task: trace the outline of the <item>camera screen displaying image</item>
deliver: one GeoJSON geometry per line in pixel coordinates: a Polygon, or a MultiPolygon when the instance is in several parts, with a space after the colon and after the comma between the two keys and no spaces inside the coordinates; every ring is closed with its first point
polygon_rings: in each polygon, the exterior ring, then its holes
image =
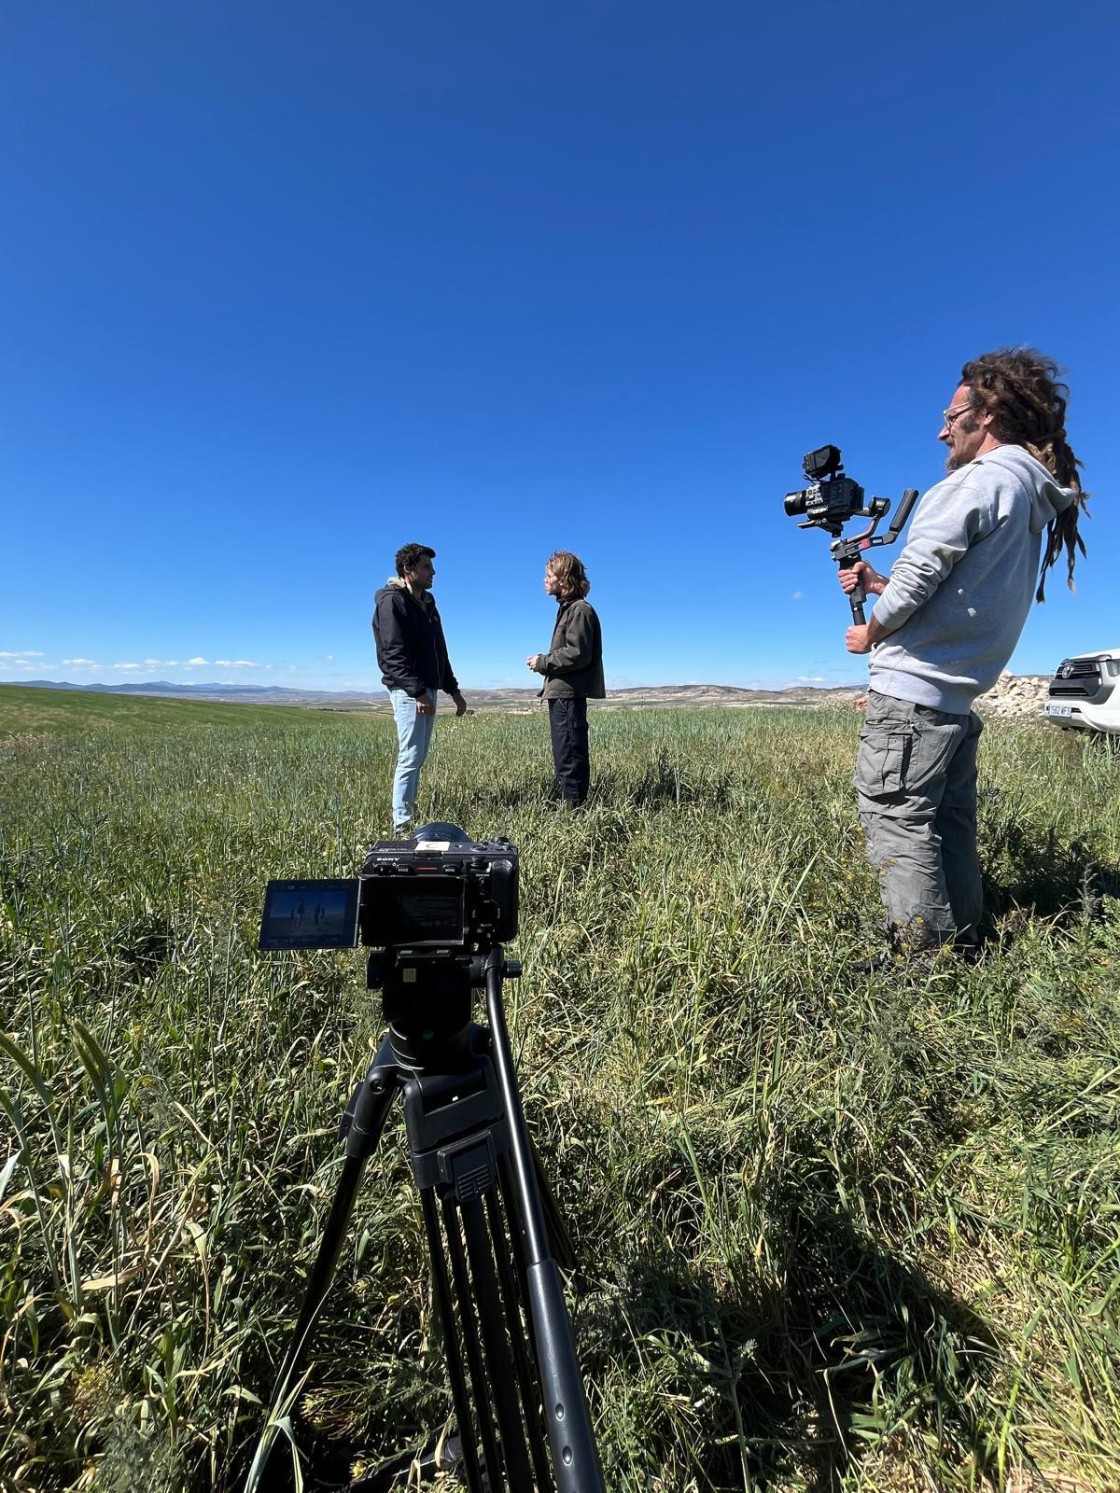
{"type": "Polygon", "coordinates": [[[356,947],[358,941],[358,915],[360,883],[357,879],[325,879],[321,880],[272,880],[267,885],[258,947],[263,951],[356,947]]]}

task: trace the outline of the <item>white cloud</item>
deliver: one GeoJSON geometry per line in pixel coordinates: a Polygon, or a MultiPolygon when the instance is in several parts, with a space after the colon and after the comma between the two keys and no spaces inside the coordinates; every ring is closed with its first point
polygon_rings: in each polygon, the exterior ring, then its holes
{"type": "Polygon", "coordinates": [[[794,601],[798,601],[802,599],[803,595],[802,591],[798,590],[791,594],[794,601]]]}
{"type": "MultiPolygon", "coordinates": [[[[195,670],[206,668],[240,671],[249,670],[271,671],[279,666],[243,658],[219,658],[212,660],[198,655],[185,661],[173,658],[165,659],[147,656],[142,661],[119,659],[108,665],[86,656],[69,656],[59,662],[33,665],[49,670],[61,667],[94,672],[109,670],[133,675],[143,673],[154,678],[157,671],[195,670]]],[[[46,656],[39,650],[0,651],[0,666],[7,660],[9,667],[32,668],[31,660],[42,660],[46,656]]]]}

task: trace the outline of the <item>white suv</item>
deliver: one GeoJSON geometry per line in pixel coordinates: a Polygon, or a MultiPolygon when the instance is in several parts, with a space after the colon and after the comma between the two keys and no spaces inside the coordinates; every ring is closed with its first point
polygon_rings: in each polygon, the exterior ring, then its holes
{"type": "Polygon", "coordinates": [[[1074,656],[1063,660],[1051,678],[1045,710],[1046,717],[1054,724],[1064,729],[1077,728],[1120,735],[1120,647],[1098,652],[1074,656]]]}

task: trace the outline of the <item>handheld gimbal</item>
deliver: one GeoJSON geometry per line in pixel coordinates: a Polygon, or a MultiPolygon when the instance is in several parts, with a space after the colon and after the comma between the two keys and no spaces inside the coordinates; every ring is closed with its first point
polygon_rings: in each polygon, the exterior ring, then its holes
{"type": "MultiPolygon", "coordinates": [[[[862,550],[894,543],[898,539],[918,497],[918,489],[905,489],[897,512],[886,533],[878,536],[875,532],[881,519],[890,511],[890,499],[873,497],[865,507],[864,488],[843,473],[840,448],[828,445],[809,452],[803,459],[803,471],[811,481],[809,487],[786,495],[784,502],[786,514],[792,517],[806,515],[799,528],[818,527],[832,535],[831,553],[841,569],[852,569],[862,557],[862,550]],[[871,518],[871,524],[859,534],[845,539],[842,535],[843,525],[854,516],[871,518]]],[[[866,594],[860,582],[848,594],[854,624],[865,624],[864,605],[866,594]]]]}

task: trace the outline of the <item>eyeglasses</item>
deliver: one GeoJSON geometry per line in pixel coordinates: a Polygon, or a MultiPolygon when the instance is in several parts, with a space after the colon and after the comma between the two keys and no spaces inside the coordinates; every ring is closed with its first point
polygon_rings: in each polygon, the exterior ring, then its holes
{"type": "Polygon", "coordinates": [[[942,412],[945,427],[951,431],[956,421],[967,411],[975,407],[970,402],[950,407],[942,412]]]}

